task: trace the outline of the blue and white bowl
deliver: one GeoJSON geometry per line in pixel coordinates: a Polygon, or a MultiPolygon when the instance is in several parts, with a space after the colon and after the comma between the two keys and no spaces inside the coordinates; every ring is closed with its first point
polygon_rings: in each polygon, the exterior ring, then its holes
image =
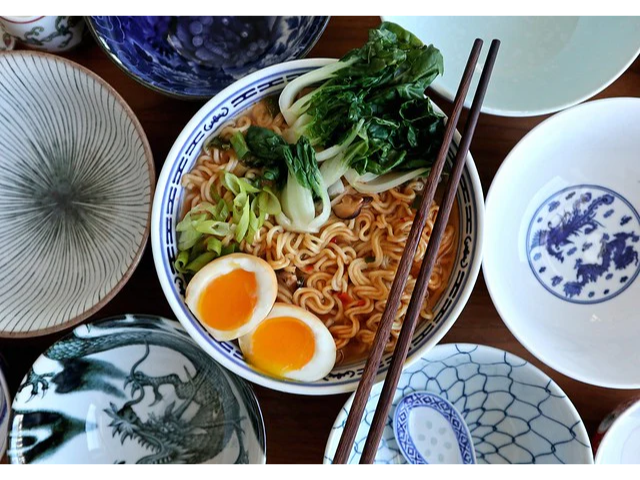
{"type": "Polygon", "coordinates": [[[89,27],[100,45],[114,62],[135,80],[152,89],[174,97],[192,99],[209,99],[225,87],[248,74],[271,65],[304,57],[310,51],[322,34],[329,20],[326,16],[221,17],[121,16],[96,16],[87,18],[89,27]]]}
{"type": "MultiPolygon", "coordinates": [[[[546,374],[524,360],[507,352],[487,346],[466,344],[446,344],[437,346],[422,358],[404,369],[395,392],[392,409],[388,416],[382,439],[376,454],[375,464],[407,463],[394,434],[392,413],[402,398],[415,392],[427,391],[441,396],[453,405],[462,416],[470,432],[478,464],[594,463],[588,435],[579,414],[561,389],[546,374]]],[[[348,463],[358,463],[361,455],[382,388],[382,382],[373,387],[348,463]]],[[[331,431],[325,450],[325,462],[331,464],[355,395],[351,395],[341,410],[331,431]]],[[[423,434],[433,437],[430,425],[426,423],[423,434]]]]}
{"type": "Polygon", "coordinates": [[[640,294],[640,165],[638,158],[640,142],[636,127],[640,121],[640,100],[635,98],[617,98],[589,102],[556,115],[542,123],[521,140],[504,161],[493,182],[487,198],[487,240],[484,263],[484,275],[492,300],[505,323],[522,344],[542,361],[565,375],[587,383],[612,388],[640,388],[640,356],[637,343],[640,333],[638,317],[638,298],[640,294]]]}
{"type": "Polygon", "coordinates": [[[89,464],[139,463],[144,464],[189,463],[265,463],[265,433],[261,412],[252,390],[245,382],[223,369],[199,348],[177,322],[157,317],[142,315],[124,315],[81,326],[53,345],[37,359],[21,383],[13,403],[9,456],[12,463],[89,464]]]}
{"type": "MultiPolygon", "coordinates": [[[[310,395],[325,395],[355,390],[364,368],[364,361],[335,367],[329,375],[320,381],[308,383],[278,380],[259,372],[246,363],[238,346],[231,342],[218,342],[206,331],[189,310],[184,301],[186,285],[184,279],[173,267],[177,253],[177,237],[176,226],[183,208],[183,189],[180,178],[193,167],[207,138],[215,134],[221,125],[262,98],[279,93],[288,82],[302,74],[335,61],[327,59],[306,59],[272,66],[248,76],[228,87],[202,107],[180,134],[166,160],[159,179],[153,206],[151,238],[156,269],[165,295],[176,316],[200,346],[225,367],[248,380],[266,387],[287,392],[310,395]]],[[[416,361],[442,338],[459,316],[471,293],[480,268],[483,237],[483,194],[478,174],[472,158],[469,153],[457,195],[459,210],[459,242],[450,282],[434,309],[434,321],[418,325],[408,355],[408,363],[416,361]]],[[[388,354],[383,359],[378,378],[382,379],[392,359],[388,354]]],[[[460,135],[456,133],[449,156],[450,161],[456,153],[460,135]]]]}

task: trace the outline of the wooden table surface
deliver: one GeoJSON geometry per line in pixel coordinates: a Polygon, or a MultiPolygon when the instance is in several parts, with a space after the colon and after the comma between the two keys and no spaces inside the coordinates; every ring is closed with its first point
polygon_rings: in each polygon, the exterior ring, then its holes
{"type": "MultiPolygon", "coordinates": [[[[345,394],[322,397],[307,397],[282,393],[254,385],[263,414],[266,430],[268,463],[322,463],[326,440],[336,416],[349,395],[345,394]]],[[[556,381],[573,402],[583,419],[589,434],[593,435],[602,418],[621,402],[640,394],[640,390],[614,390],[595,387],[570,379],[545,366],[520,345],[503,323],[491,301],[481,273],[465,310],[441,343],[465,342],[489,345],[503,349],[522,357],[539,367],[556,381]]],[[[92,70],[114,87],[131,107],[142,124],[151,145],[158,175],[173,143],[182,129],[204,102],[191,102],[172,99],[143,87],[125,74],[105,55],[91,37],[81,47],[65,56],[92,70]]],[[[481,178],[485,195],[501,162],[521,138],[546,117],[510,118],[481,115],[471,149],[481,178]]],[[[146,313],[175,318],[162,292],[153,263],[149,241],[142,260],[128,283],[109,304],[88,320],[95,320],[123,313],[146,313]]],[[[366,41],[368,29],[379,25],[379,17],[332,17],[326,31],[308,57],[338,57],[366,41]]],[[[12,395],[37,356],[66,332],[44,337],[25,340],[0,340],[0,350],[8,366],[6,373],[12,395]]],[[[598,97],[640,96],[640,59],[632,67],[598,97]]],[[[433,93],[432,98],[449,114],[452,104],[433,93]]]]}

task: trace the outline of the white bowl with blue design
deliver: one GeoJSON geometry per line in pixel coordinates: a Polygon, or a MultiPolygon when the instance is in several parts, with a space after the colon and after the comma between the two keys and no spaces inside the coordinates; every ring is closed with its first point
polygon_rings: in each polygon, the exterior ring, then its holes
{"type": "Polygon", "coordinates": [[[640,121],[640,100],[635,98],[617,98],[590,102],[551,117],[525,136],[504,161],[493,182],[487,198],[487,245],[484,262],[484,275],[492,300],[505,323],[522,344],[542,361],[565,375],[587,383],[610,388],[640,388],[640,355],[637,344],[640,333],[638,302],[640,291],[640,165],[638,158],[640,142],[636,127],[640,121]]]}
{"type": "Polygon", "coordinates": [[[256,16],[252,17],[222,16],[87,16],[87,23],[98,43],[112,60],[132,78],[147,87],[164,94],[183,99],[209,99],[225,87],[246,75],[268,66],[306,56],[321,36],[329,20],[328,16],[256,16]]]}
{"type": "MultiPolygon", "coordinates": [[[[236,342],[217,342],[191,313],[184,301],[186,285],[183,276],[174,269],[177,252],[177,237],[176,226],[183,211],[183,195],[185,190],[181,184],[182,175],[192,169],[207,138],[215,134],[225,122],[265,97],[279,94],[287,83],[300,75],[335,61],[330,59],[304,59],[272,66],[248,76],[228,87],[202,107],[182,131],[168,155],[158,181],[152,213],[151,239],[156,270],[165,295],[175,315],[189,333],[202,348],[226,368],[250,381],[272,389],[298,394],[313,395],[335,394],[355,390],[364,369],[364,361],[336,366],[328,376],[316,382],[299,382],[276,379],[256,370],[245,361],[236,342]]],[[[442,338],[458,318],[471,293],[480,269],[483,238],[483,221],[484,207],[481,183],[471,154],[469,153],[457,193],[459,209],[459,232],[455,260],[449,283],[434,308],[434,320],[417,325],[408,356],[408,363],[416,361],[442,338]]],[[[384,355],[377,379],[382,379],[391,362],[391,355],[384,355]]],[[[452,162],[461,136],[456,132],[448,157],[452,162]]]]}
{"type": "MultiPolygon", "coordinates": [[[[374,464],[407,463],[393,426],[393,416],[402,399],[417,392],[428,392],[441,396],[460,413],[471,435],[475,456],[478,464],[567,464],[593,463],[593,454],[585,427],[575,407],[556,383],[540,370],[523,359],[502,350],[486,346],[467,344],[444,344],[436,347],[422,358],[404,369],[395,392],[393,402],[376,455],[374,464]]],[[[358,464],[383,386],[379,383],[373,386],[348,462],[358,464]]],[[[353,400],[353,394],[341,410],[332,428],[325,450],[324,462],[331,464],[353,400]]],[[[433,432],[434,425],[425,424],[423,429],[416,429],[415,436],[422,435],[436,446],[446,446],[433,432]]],[[[456,443],[450,440],[452,450],[456,443]]]]}

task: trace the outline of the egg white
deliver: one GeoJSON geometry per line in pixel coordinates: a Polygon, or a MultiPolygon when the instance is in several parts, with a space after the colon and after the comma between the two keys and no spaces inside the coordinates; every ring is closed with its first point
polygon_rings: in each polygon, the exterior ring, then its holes
{"type": "MultiPolygon", "coordinates": [[[[284,317],[292,317],[300,320],[306,324],[313,332],[315,344],[315,350],[311,359],[300,369],[284,373],[283,378],[292,380],[308,382],[320,380],[330,373],[336,363],[336,347],[334,339],[328,329],[320,319],[311,313],[297,306],[283,303],[275,303],[265,321],[271,318],[284,317]]],[[[239,338],[239,346],[245,356],[250,355],[252,350],[252,331],[246,335],[239,338]]]]}
{"type": "Polygon", "coordinates": [[[276,300],[278,289],[277,277],[272,267],[264,260],[248,254],[236,253],[221,257],[212,261],[195,274],[186,288],[185,302],[204,328],[218,341],[226,341],[236,339],[254,330],[267,316],[276,300]],[[249,321],[236,329],[228,330],[220,330],[207,325],[203,320],[203,316],[198,309],[199,301],[203,292],[212,281],[221,276],[238,269],[255,273],[257,285],[257,302],[249,321]]]}

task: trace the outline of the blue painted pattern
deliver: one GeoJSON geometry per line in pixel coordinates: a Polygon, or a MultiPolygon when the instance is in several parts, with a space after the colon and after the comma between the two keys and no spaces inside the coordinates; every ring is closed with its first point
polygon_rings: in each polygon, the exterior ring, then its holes
{"type": "Polygon", "coordinates": [[[328,21],[328,17],[298,16],[276,17],[200,17],[142,16],[95,16],[90,18],[89,25],[101,45],[118,65],[144,85],[167,94],[180,97],[209,98],[234,81],[262,68],[278,63],[304,57],[320,37],[328,21]]]}
{"type": "Polygon", "coordinates": [[[396,409],[394,416],[396,440],[405,457],[413,464],[424,464],[428,463],[414,443],[410,426],[410,412],[416,408],[430,408],[446,419],[454,433],[457,442],[462,464],[475,464],[472,442],[464,420],[451,404],[442,398],[427,392],[415,392],[403,398],[396,409]]]}
{"type": "MultiPolygon", "coordinates": [[[[225,366],[235,368],[234,372],[242,375],[245,371],[255,377],[270,378],[246,364],[237,345],[230,342],[218,342],[199,323],[184,304],[184,297],[186,286],[183,277],[173,268],[177,252],[177,236],[175,230],[182,207],[181,200],[184,189],[181,184],[182,175],[193,167],[204,143],[223,123],[261,99],[281,91],[285,83],[311,70],[311,68],[292,68],[264,76],[216,103],[208,106],[209,113],[197,124],[177,152],[167,159],[169,167],[167,185],[164,189],[160,205],[161,218],[154,235],[160,242],[162,270],[158,273],[171,281],[171,291],[165,293],[181,308],[176,313],[181,321],[187,320],[188,325],[207,346],[211,350],[229,362],[225,366]]],[[[434,309],[434,319],[417,326],[410,349],[410,353],[423,346],[442,330],[468,282],[472,261],[476,254],[477,238],[478,207],[469,169],[465,168],[458,190],[457,199],[460,211],[460,222],[459,227],[460,245],[457,252],[451,281],[434,309]]],[[[338,366],[324,379],[315,383],[306,383],[305,387],[320,387],[346,385],[356,386],[363,369],[363,364],[338,366]]],[[[380,373],[385,373],[391,362],[391,355],[386,355],[381,364],[380,373]]],[[[457,144],[453,142],[447,159],[451,163],[457,152],[457,144]]]]}
{"type": "Polygon", "coordinates": [[[557,297],[575,303],[599,303],[617,296],[631,284],[640,270],[640,217],[634,207],[621,195],[607,188],[594,185],[579,185],[562,189],[544,202],[535,213],[531,221],[527,235],[527,254],[532,271],[544,288],[557,297]]]}
{"type": "MultiPolygon", "coordinates": [[[[485,346],[461,344],[438,345],[424,358],[405,369],[396,388],[392,410],[396,407],[401,398],[417,391],[428,391],[446,398],[463,417],[471,434],[478,463],[593,463],[593,458],[587,433],[577,412],[564,393],[548,376],[522,359],[507,352],[485,346]]],[[[358,463],[380,394],[382,384],[376,384],[365,409],[363,421],[357,433],[355,444],[348,463],[358,463]]],[[[389,416],[374,463],[406,463],[400,451],[393,432],[391,415],[389,416]]],[[[331,462],[351,404],[352,396],[340,413],[333,427],[325,455],[325,461],[331,462]]]]}

